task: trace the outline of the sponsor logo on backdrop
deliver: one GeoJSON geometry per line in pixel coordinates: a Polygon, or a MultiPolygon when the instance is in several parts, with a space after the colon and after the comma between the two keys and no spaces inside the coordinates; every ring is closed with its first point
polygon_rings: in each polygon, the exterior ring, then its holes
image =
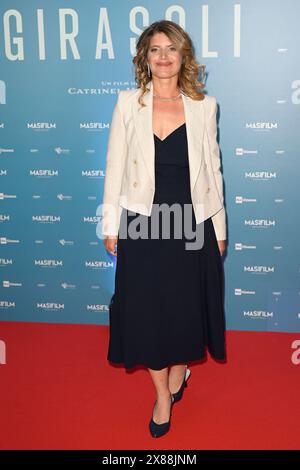
{"type": "Polygon", "coordinates": [[[6,266],[11,265],[13,264],[13,260],[11,257],[10,259],[6,258],[0,258],[0,266],[6,266]]]}
{"type": "Polygon", "coordinates": [[[236,196],[235,200],[236,204],[248,203],[249,202],[257,202],[257,199],[255,198],[247,198],[240,196],[236,196]]]}
{"type": "Polygon", "coordinates": [[[236,288],[234,289],[234,293],[236,296],[249,295],[256,295],[256,292],[252,290],[253,291],[248,290],[244,290],[240,288],[236,288]]]}
{"type": "Polygon", "coordinates": [[[44,310],[55,311],[59,311],[64,310],[65,306],[66,305],[62,303],[50,302],[46,302],[42,303],[38,302],[36,304],[36,308],[39,309],[44,310]]]}
{"type": "Polygon", "coordinates": [[[59,176],[59,172],[58,170],[48,169],[31,169],[29,170],[29,174],[30,176],[41,177],[45,177],[49,178],[55,176],[59,176]]]}
{"type": "Polygon", "coordinates": [[[28,129],[32,129],[38,131],[47,131],[52,129],[56,129],[56,123],[42,122],[33,122],[31,123],[27,123],[27,127],[28,129]]]}
{"type": "Polygon", "coordinates": [[[58,243],[63,246],[68,245],[74,245],[74,241],[70,240],[69,240],[62,239],[58,240],[58,243]]]}
{"type": "Polygon", "coordinates": [[[32,215],[32,220],[33,222],[44,223],[52,223],[61,222],[61,216],[57,215],[32,215]]]}
{"type": "Polygon", "coordinates": [[[84,216],[83,215],[82,220],[84,223],[86,222],[94,224],[98,224],[100,219],[100,216],[84,216]]]}
{"type": "Polygon", "coordinates": [[[3,280],[2,282],[2,286],[6,288],[15,287],[22,287],[22,283],[14,282],[7,280],[3,280]]]}
{"type": "Polygon", "coordinates": [[[109,306],[106,304],[87,304],[86,306],[86,310],[91,311],[100,312],[104,312],[102,311],[108,312],[109,310],[109,306]]]}
{"type": "Polygon", "coordinates": [[[275,271],[275,267],[273,266],[244,266],[244,272],[248,272],[256,274],[263,274],[274,273],[275,271]]]}
{"type": "Polygon", "coordinates": [[[256,245],[248,245],[240,243],[235,243],[235,250],[238,251],[246,250],[251,249],[251,250],[256,249],[256,245]]]}
{"type": "Polygon", "coordinates": [[[103,170],[94,169],[92,170],[83,170],[82,169],[81,174],[83,177],[94,178],[104,178],[105,174],[103,170]]]}
{"type": "Polygon", "coordinates": [[[236,148],[235,153],[236,156],[241,156],[251,154],[249,155],[253,154],[257,155],[258,153],[258,151],[256,150],[249,150],[242,148],[236,148]]]}
{"type": "Polygon", "coordinates": [[[63,260],[45,259],[35,259],[34,261],[34,265],[37,266],[45,268],[51,268],[62,267],[64,263],[63,264],[63,260]]]}
{"type": "Polygon", "coordinates": [[[276,221],[275,220],[265,219],[245,219],[244,221],[244,225],[248,226],[257,227],[262,227],[264,228],[273,227],[276,225],[276,221]]]}
{"type": "Polygon", "coordinates": [[[60,147],[56,147],[55,149],[54,147],[54,152],[59,155],[64,154],[70,154],[70,149],[65,149],[60,147]]]}
{"type": "Polygon", "coordinates": [[[20,240],[16,239],[10,239],[6,237],[0,237],[0,244],[4,245],[14,243],[20,243],[20,240]]]}
{"type": "Polygon", "coordinates": [[[100,130],[109,129],[110,125],[110,123],[96,122],[92,123],[91,122],[87,123],[79,123],[79,128],[82,129],[93,130],[91,131],[100,130]]]}
{"type": "Polygon", "coordinates": [[[255,122],[257,123],[249,122],[251,123],[246,122],[245,124],[245,128],[247,129],[260,130],[266,131],[270,131],[274,129],[278,129],[279,126],[277,122],[276,123],[268,122],[255,122]]]}
{"type": "Polygon", "coordinates": [[[84,265],[86,266],[84,267],[95,269],[110,269],[114,268],[114,262],[104,261],[92,260],[94,261],[85,261],[84,265]]]}
{"type": "Polygon", "coordinates": [[[63,289],[67,290],[68,289],[75,289],[76,287],[76,285],[72,284],[71,284],[64,282],[65,283],[61,283],[60,285],[63,289]]]}
{"type": "Polygon", "coordinates": [[[12,309],[16,307],[16,302],[14,301],[0,300],[0,308],[3,309],[9,309],[13,308],[12,309]]]}
{"type": "Polygon", "coordinates": [[[57,194],[56,198],[62,201],[65,200],[71,200],[74,198],[71,196],[69,196],[61,194],[57,194]]]}
{"type": "Polygon", "coordinates": [[[262,310],[249,310],[245,311],[244,309],[243,313],[243,317],[248,317],[252,319],[266,319],[273,318],[273,312],[262,310]]]}
{"type": "Polygon", "coordinates": [[[255,180],[268,180],[275,179],[277,178],[277,174],[276,172],[260,171],[246,171],[244,175],[246,179],[247,178],[255,180]]]}

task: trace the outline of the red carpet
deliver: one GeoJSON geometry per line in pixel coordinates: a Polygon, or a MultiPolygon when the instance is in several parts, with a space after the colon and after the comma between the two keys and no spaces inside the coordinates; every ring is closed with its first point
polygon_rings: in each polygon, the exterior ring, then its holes
{"type": "Polygon", "coordinates": [[[128,374],[123,368],[110,366],[106,359],[108,339],[108,327],[91,325],[59,325],[1,322],[0,327],[0,339],[6,343],[6,364],[0,365],[0,387],[1,410],[0,449],[7,449],[228,449],[300,449],[300,406],[299,399],[300,377],[300,365],[292,364],[292,341],[299,339],[299,334],[239,332],[227,331],[227,345],[228,359],[226,364],[217,363],[209,357],[207,361],[190,366],[192,373],[182,401],[174,406],[170,433],[158,439],[151,438],[147,428],[155,398],[155,393],[148,370],[142,367],[128,374]]]}

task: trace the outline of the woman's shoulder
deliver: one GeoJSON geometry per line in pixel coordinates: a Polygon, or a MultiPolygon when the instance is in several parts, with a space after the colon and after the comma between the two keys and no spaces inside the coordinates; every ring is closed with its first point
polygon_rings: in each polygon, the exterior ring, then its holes
{"type": "Polygon", "coordinates": [[[137,89],[130,89],[126,90],[120,90],[118,94],[117,101],[117,105],[118,103],[119,107],[123,108],[124,105],[125,107],[127,102],[128,103],[137,92],[137,89]]]}
{"type": "Polygon", "coordinates": [[[136,89],[132,89],[120,90],[118,94],[118,98],[122,100],[123,101],[128,99],[133,96],[137,93],[137,89],[135,88],[136,89]]]}
{"type": "Polygon", "coordinates": [[[130,96],[136,93],[138,89],[137,88],[133,88],[133,89],[120,90],[119,93],[119,95],[126,97],[124,96],[130,96]]]}
{"type": "Polygon", "coordinates": [[[214,116],[217,112],[217,100],[215,96],[211,95],[206,95],[205,93],[205,99],[204,97],[203,103],[205,107],[206,116],[209,117],[210,117],[214,116]]]}
{"type": "Polygon", "coordinates": [[[217,101],[215,96],[211,95],[204,94],[206,95],[204,95],[205,97],[203,101],[205,105],[209,106],[209,105],[211,106],[216,105],[217,101]]]}

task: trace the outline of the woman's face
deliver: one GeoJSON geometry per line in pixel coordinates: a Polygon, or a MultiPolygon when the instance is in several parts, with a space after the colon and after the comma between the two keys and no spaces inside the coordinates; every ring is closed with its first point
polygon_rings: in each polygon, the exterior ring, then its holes
{"type": "Polygon", "coordinates": [[[173,45],[170,39],[163,33],[156,33],[151,39],[149,49],[147,55],[147,59],[151,69],[152,75],[158,78],[169,78],[179,73],[182,61],[182,58],[180,53],[177,49],[175,45],[173,45]]]}

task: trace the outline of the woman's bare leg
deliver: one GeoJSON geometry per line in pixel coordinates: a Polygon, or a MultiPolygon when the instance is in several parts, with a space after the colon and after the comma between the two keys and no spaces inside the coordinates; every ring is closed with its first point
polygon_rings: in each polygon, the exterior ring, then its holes
{"type": "Polygon", "coordinates": [[[153,382],[156,390],[156,397],[157,401],[153,411],[153,418],[155,423],[159,424],[167,422],[169,420],[170,416],[171,398],[170,400],[171,395],[168,384],[168,366],[166,368],[159,370],[148,369],[150,373],[153,382]]]}
{"type": "Polygon", "coordinates": [[[176,393],[179,389],[182,384],[184,377],[186,369],[186,365],[179,364],[175,364],[177,365],[170,366],[168,382],[168,387],[171,393],[176,393]]]}

